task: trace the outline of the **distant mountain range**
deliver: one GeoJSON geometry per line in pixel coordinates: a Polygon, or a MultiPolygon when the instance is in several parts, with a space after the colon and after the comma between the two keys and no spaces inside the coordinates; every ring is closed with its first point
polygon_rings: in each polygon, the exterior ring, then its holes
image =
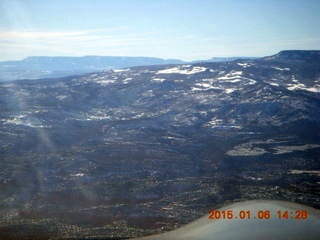
{"type": "Polygon", "coordinates": [[[257,57],[213,57],[213,58],[206,60],[197,60],[190,62],[192,63],[209,62],[227,62],[236,60],[253,59],[257,59],[257,57]]]}
{"type": "MultiPolygon", "coordinates": [[[[183,64],[188,62],[176,59],[165,59],[149,57],[133,57],[101,56],[68,57],[31,56],[19,61],[10,61],[0,62],[0,81],[5,81],[25,79],[53,78],[71,75],[75,75],[97,71],[124,68],[138,66],[160,65],[169,64],[183,64]]],[[[234,57],[230,58],[212,58],[208,60],[196,60],[191,63],[204,62],[221,62],[232,61],[238,59],[243,59],[243,57],[234,57]]],[[[253,59],[249,57],[245,59],[253,59]]]]}

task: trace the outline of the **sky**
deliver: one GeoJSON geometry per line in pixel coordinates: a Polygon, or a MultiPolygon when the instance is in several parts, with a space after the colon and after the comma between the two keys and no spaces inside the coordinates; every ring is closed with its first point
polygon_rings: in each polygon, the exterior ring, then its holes
{"type": "Polygon", "coordinates": [[[29,56],[79,56],[92,55],[115,56],[142,56],[179,59],[188,61],[193,60],[202,60],[214,57],[232,57],[249,56],[256,57],[272,55],[282,50],[296,49],[315,50],[320,50],[320,0],[0,0],[0,61],[13,60],[19,60],[29,56]]]}

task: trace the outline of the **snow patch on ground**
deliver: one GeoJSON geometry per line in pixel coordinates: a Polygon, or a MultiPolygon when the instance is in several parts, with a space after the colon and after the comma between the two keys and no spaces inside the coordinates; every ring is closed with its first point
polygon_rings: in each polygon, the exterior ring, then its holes
{"type": "Polygon", "coordinates": [[[252,65],[249,63],[238,63],[236,64],[244,68],[249,67],[252,65]]]}
{"type": "Polygon", "coordinates": [[[192,91],[205,91],[211,89],[221,89],[221,88],[213,86],[211,81],[210,83],[208,82],[198,82],[200,83],[196,83],[195,86],[196,87],[192,87],[192,91]]]}
{"type": "Polygon", "coordinates": [[[224,76],[218,77],[218,80],[222,80],[226,82],[236,82],[241,81],[240,79],[242,75],[243,72],[241,71],[231,71],[231,72],[227,74],[224,76]]]}
{"type": "Polygon", "coordinates": [[[223,120],[222,119],[218,119],[214,117],[215,118],[213,118],[208,122],[205,124],[205,126],[210,127],[215,127],[223,123],[223,120]]]}
{"type": "Polygon", "coordinates": [[[62,100],[68,97],[67,95],[58,95],[60,96],[56,96],[56,97],[58,100],[62,100]]]}
{"type": "Polygon", "coordinates": [[[232,129],[241,129],[242,127],[238,125],[222,124],[225,122],[221,119],[218,119],[215,117],[213,118],[208,122],[204,124],[204,127],[215,128],[232,129]]]}
{"type": "Polygon", "coordinates": [[[237,77],[233,80],[231,80],[231,79],[224,82],[226,82],[234,83],[241,82],[241,79],[237,77]]]}
{"type": "Polygon", "coordinates": [[[274,154],[279,155],[279,154],[290,153],[296,151],[303,151],[311,149],[319,148],[320,146],[320,145],[316,144],[304,144],[306,145],[294,146],[279,146],[272,148],[276,151],[275,152],[274,154]]]}
{"type": "Polygon", "coordinates": [[[166,80],[167,79],[161,78],[152,78],[152,81],[157,82],[162,82],[166,80]]]}
{"type": "Polygon", "coordinates": [[[299,90],[303,90],[311,92],[318,93],[320,92],[320,85],[318,85],[311,87],[306,87],[305,84],[304,84],[297,82],[294,84],[289,84],[287,85],[287,89],[291,91],[299,90]]]}
{"type": "Polygon", "coordinates": [[[257,83],[257,81],[252,79],[246,78],[246,79],[250,81],[246,84],[253,85],[257,83]]]}
{"type": "Polygon", "coordinates": [[[96,79],[96,82],[99,84],[104,85],[108,85],[114,83],[116,83],[116,80],[108,80],[103,78],[101,79],[96,79]]]}
{"type": "Polygon", "coordinates": [[[229,94],[237,90],[238,89],[230,88],[229,89],[225,89],[225,93],[229,94]]]}
{"type": "Polygon", "coordinates": [[[294,170],[290,170],[289,173],[292,174],[308,174],[313,175],[320,176],[320,171],[318,170],[298,170],[292,169],[294,170]]]}
{"type": "Polygon", "coordinates": [[[121,72],[125,72],[131,70],[128,68],[126,69],[114,69],[113,72],[117,73],[121,72]]]}
{"type": "Polygon", "coordinates": [[[192,87],[191,90],[192,91],[203,91],[203,89],[201,88],[192,87]]]}
{"type": "MultiPolygon", "coordinates": [[[[110,117],[108,116],[99,116],[91,115],[87,115],[85,119],[87,121],[94,121],[101,120],[110,119],[110,117]]],[[[81,118],[80,120],[82,120],[81,118]]]]}
{"type": "Polygon", "coordinates": [[[106,85],[117,82],[114,80],[101,80],[96,82],[102,85],[106,85]]]}
{"type": "Polygon", "coordinates": [[[298,83],[299,82],[298,78],[297,80],[293,74],[291,78],[292,82],[298,83]]]}
{"type": "Polygon", "coordinates": [[[280,71],[290,71],[290,68],[283,68],[275,67],[271,67],[273,68],[280,71]]]}
{"type": "Polygon", "coordinates": [[[84,175],[84,173],[75,173],[77,174],[72,174],[69,176],[76,177],[83,177],[84,175]]]}
{"type": "Polygon", "coordinates": [[[211,84],[207,83],[197,83],[194,85],[199,86],[205,88],[213,88],[213,86],[211,84]]]}
{"type": "Polygon", "coordinates": [[[10,119],[2,120],[0,120],[4,122],[4,124],[8,124],[21,125],[30,127],[35,128],[45,128],[46,126],[42,124],[42,123],[40,120],[32,118],[31,120],[27,115],[23,114],[19,114],[19,115],[12,116],[10,119]]]}
{"type": "Polygon", "coordinates": [[[125,84],[128,84],[132,79],[133,78],[127,78],[123,80],[124,85],[125,84]]]}
{"type": "Polygon", "coordinates": [[[207,68],[196,66],[192,67],[194,68],[189,68],[192,66],[188,65],[185,65],[177,67],[161,70],[158,71],[157,74],[175,74],[173,73],[179,74],[183,74],[187,75],[194,74],[206,71],[207,69],[207,68]]]}

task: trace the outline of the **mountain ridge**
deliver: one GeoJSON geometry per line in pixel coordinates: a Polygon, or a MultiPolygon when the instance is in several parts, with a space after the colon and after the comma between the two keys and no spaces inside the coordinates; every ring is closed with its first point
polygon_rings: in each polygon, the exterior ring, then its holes
{"type": "Polygon", "coordinates": [[[151,57],[140,57],[118,56],[100,56],[91,55],[87,56],[77,57],[63,56],[59,57],[41,56],[31,56],[18,61],[6,61],[0,62],[0,81],[27,79],[50,78],[63,77],[69,75],[76,75],[94,71],[124,68],[138,66],[140,66],[174,64],[181,64],[203,62],[224,62],[238,59],[237,57],[231,58],[212,58],[208,60],[197,60],[188,62],[177,59],[167,59],[151,57]]]}
{"type": "Polygon", "coordinates": [[[121,57],[113,56],[101,56],[65,57],[32,56],[31,56],[19,61],[12,61],[0,62],[0,81],[26,79],[52,78],[82,74],[89,72],[130,67],[135,66],[169,64],[180,64],[184,63],[183,61],[174,59],[165,59],[149,57],[133,57],[119,56],[121,57]]]}
{"type": "Polygon", "coordinates": [[[291,61],[298,61],[304,58],[304,61],[308,61],[319,60],[319,50],[283,50],[276,54],[270,56],[258,58],[256,57],[216,57],[206,60],[196,60],[188,62],[177,59],[167,59],[151,57],[110,56],[103,56],[91,55],[79,57],[63,56],[49,57],[51,56],[31,56],[18,61],[6,61],[0,62],[0,81],[5,81],[27,79],[54,78],[67,76],[70,75],[77,75],[91,72],[123,68],[139,66],[174,64],[192,64],[204,62],[227,62],[239,60],[252,60],[257,59],[266,60],[291,61]]]}
{"type": "Polygon", "coordinates": [[[272,60],[291,61],[319,61],[320,59],[320,50],[283,50],[276,54],[262,58],[262,59],[267,60],[272,60]]]}

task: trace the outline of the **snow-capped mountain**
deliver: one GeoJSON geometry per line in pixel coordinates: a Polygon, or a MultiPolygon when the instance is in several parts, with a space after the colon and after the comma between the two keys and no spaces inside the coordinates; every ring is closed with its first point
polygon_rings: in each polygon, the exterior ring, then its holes
{"type": "Polygon", "coordinates": [[[319,176],[320,130],[320,68],[319,51],[284,51],[275,55],[258,59],[243,59],[230,62],[158,65],[118,69],[56,79],[25,80],[0,83],[0,200],[0,232],[6,230],[9,237],[14,231],[9,226],[32,226],[41,229],[44,235],[52,238],[103,237],[135,237],[172,229],[191,221],[207,213],[208,209],[219,208],[222,204],[253,199],[274,199],[298,202],[320,208],[319,176]]]}

